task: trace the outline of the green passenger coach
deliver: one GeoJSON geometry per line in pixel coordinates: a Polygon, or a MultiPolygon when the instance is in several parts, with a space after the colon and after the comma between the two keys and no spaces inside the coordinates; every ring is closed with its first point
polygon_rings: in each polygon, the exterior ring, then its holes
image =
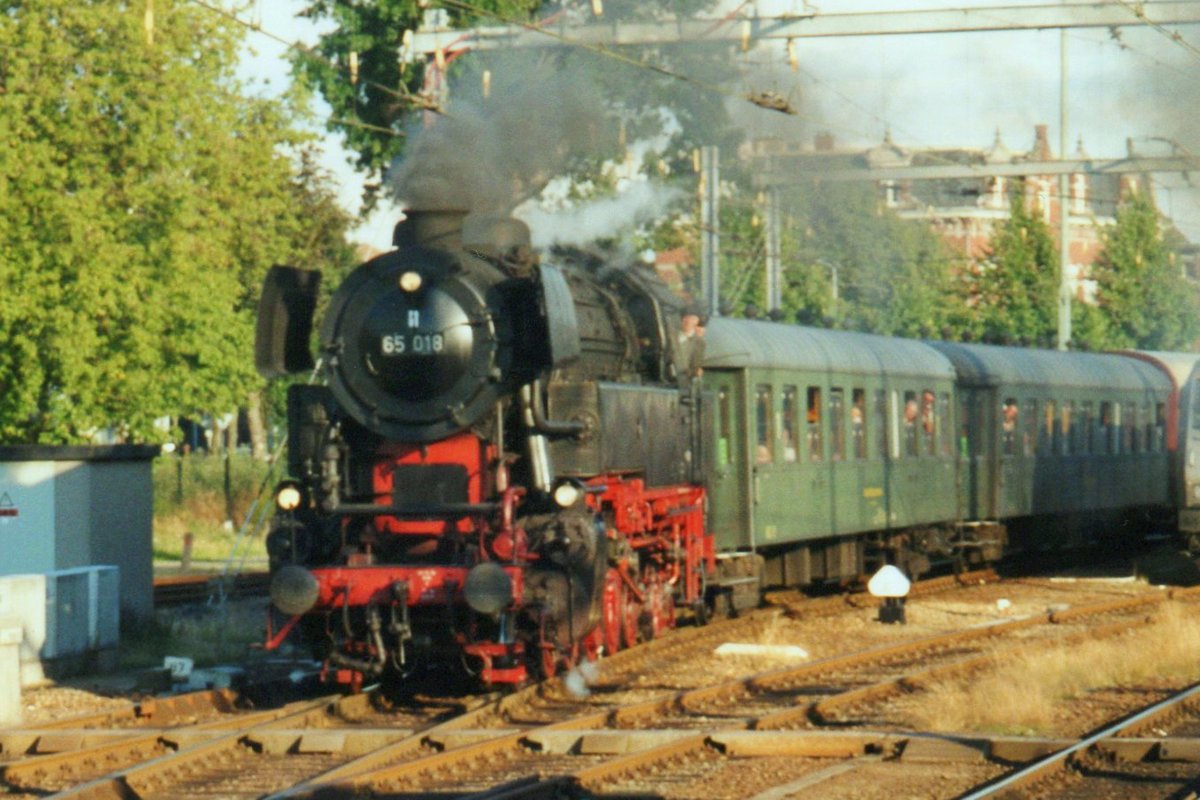
{"type": "Polygon", "coordinates": [[[705,395],[712,402],[709,491],[709,523],[720,551],[758,554],[763,560],[765,584],[793,585],[851,578],[887,560],[919,573],[929,567],[924,552],[950,549],[952,540],[960,536],[956,468],[954,369],[948,359],[923,343],[872,335],[720,318],[707,327],[702,379],[705,395]]]}
{"type": "Polygon", "coordinates": [[[1167,373],[1149,362],[1111,354],[1068,353],[932,341],[929,345],[951,359],[958,374],[958,418],[963,421],[967,440],[962,452],[960,502],[965,517],[972,519],[1004,519],[1016,546],[1067,546],[1085,543],[1100,531],[1116,532],[1114,516],[1128,523],[1140,522],[1136,517],[1167,507],[1171,501],[1167,440],[1167,419],[1173,388],[1167,373]],[[1035,533],[1038,518],[1058,517],[1054,542],[1021,540],[1035,533]]]}

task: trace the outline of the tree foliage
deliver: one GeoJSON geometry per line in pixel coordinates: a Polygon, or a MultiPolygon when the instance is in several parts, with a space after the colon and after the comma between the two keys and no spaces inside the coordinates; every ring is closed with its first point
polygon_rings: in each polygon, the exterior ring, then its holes
{"type": "MultiPolygon", "coordinates": [[[[949,251],[926,224],[902,219],[879,205],[873,186],[843,184],[817,185],[781,192],[782,311],[784,319],[861,331],[912,337],[938,337],[947,334],[962,316],[950,301],[953,260],[949,251]]],[[[751,224],[758,215],[732,203],[722,211],[723,249],[727,238],[735,242],[723,262],[722,299],[734,314],[741,314],[748,303],[760,309],[766,308],[764,230],[751,224]]]]}
{"type": "Polygon", "coordinates": [[[979,266],[972,280],[967,281],[967,290],[975,310],[970,331],[977,338],[996,343],[1054,347],[1057,332],[1058,258],[1057,248],[1046,223],[1026,205],[1023,191],[1013,191],[1009,217],[994,229],[989,245],[990,256],[979,266]]]}
{"type": "Polygon", "coordinates": [[[245,98],[232,77],[240,34],[225,18],[191,4],[158,0],[151,24],[143,7],[106,0],[7,1],[0,16],[0,283],[6,300],[0,306],[0,442],[85,442],[96,430],[117,425],[129,439],[150,438],[155,417],[235,408],[259,382],[252,365],[253,307],[263,271],[273,263],[345,258],[337,243],[346,226],[320,177],[297,169],[292,154],[304,145],[286,104],[245,98]]]}
{"type": "Polygon", "coordinates": [[[1093,276],[1097,283],[1097,302],[1106,323],[1097,338],[1101,347],[1164,350],[1190,349],[1200,332],[1200,317],[1195,290],[1184,281],[1164,235],[1159,214],[1149,196],[1139,193],[1133,195],[1118,209],[1115,224],[1105,233],[1103,250],[1093,269],[1093,276]]]}

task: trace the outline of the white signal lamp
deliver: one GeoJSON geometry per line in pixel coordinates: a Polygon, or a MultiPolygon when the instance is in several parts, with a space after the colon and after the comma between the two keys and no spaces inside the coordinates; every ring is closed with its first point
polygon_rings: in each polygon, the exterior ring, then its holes
{"type": "Polygon", "coordinates": [[[422,286],[423,282],[421,275],[415,271],[410,270],[403,273],[399,279],[399,285],[402,290],[409,293],[415,292],[422,286]]]}
{"type": "Polygon", "coordinates": [[[286,485],[278,491],[276,498],[276,503],[279,509],[286,511],[292,511],[300,506],[302,497],[299,489],[293,485],[286,485]]]}
{"type": "Polygon", "coordinates": [[[869,581],[867,585],[868,592],[873,596],[883,598],[899,598],[907,596],[911,588],[911,582],[900,569],[893,565],[885,565],[878,570],[869,581]]]}
{"type": "Polygon", "coordinates": [[[571,482],[565,482],[560,484],[554,489],[553,496],[555,503],[562,508],[568,508],[574,505],[578,501],[582,494],[582,490],[575,484],[571,482]]]}

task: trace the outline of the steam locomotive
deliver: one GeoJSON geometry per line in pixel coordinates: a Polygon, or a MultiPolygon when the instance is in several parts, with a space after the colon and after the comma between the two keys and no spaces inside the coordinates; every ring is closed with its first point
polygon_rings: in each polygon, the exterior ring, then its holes
{"type": "MultiPolygon", "coordinates": [[[[355,688],[365,679],[398,680],[418,670],[463,667],[486,685],[519,683],[653,636],[674,624],[677,611],[699,610],[715,559],[714,539],[705,531],[702,455],[696,448],[699,404],[690,383],[680,380],[676,340],[679,302],[650,271],[586,262],[545,264],[532,256],[527,228],[516,219],[412,210],[395,230],[395,249],[358,267],[333,294],[319,334],[322,385],[296,384],[288,391],[288,479],[275,490],[278,510],[267,538],[274,606],[288,617],[267,643],[274,648],[295,628],[326,665],[328,677],[355,688]]],[[[313,369],[309,342],[320,274],[275,266],[263,289],[256,346],[256,366],[268,377],[313,369]]]]}
{"type": "Polygon", "coordinates": [[[1010,550],[1067,547],[1108,539],[1119,545],[1166,528],[1200,545],[1200,358],[1188,353],[1062,353],[983,345],[915,341],[752,320],[714,319],[707,328],[701,370],[680,334],[681,303],[650,270],[575,253],[535,258],[526,227],[515,219],[445,211],[411,211],[395,230],[395,249],[358,267],[333,294],[319,334],[319,368],[309,349],[320,273],[283,267],[270,270],[261,300],[255,361],[266,377],[313,371],[325,381],[291,386],[288,396],[288,478],[276,490],[277,509],[267,540],[273,606],[284,616],[268,632],[268,648],[299,635],[325,665],[327,677],[354,689],[367,680],[399,682],[421,670],[464,670],[483,685],[510,685],[557,672],[656,635],[687,614],[697,620],[757,605],[763,586],[846,582],[889,562],[917,575],[939,561],[957,565],[994,561],[1010,550]]]}

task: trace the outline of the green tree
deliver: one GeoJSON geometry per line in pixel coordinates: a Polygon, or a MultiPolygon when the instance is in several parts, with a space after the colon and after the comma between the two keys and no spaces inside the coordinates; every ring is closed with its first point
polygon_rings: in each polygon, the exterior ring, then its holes
{"type": "Polygon", "coordinates": [[[6,0],[0,20],[0,286],[7,301],[0,308],[0,442],[86,442],[97,430],[114,426],[129,440],[152,438],[156,417],[237,409],[261,383],[252,368],[253,307],[263,271],[272,264],[328,257],[331,230],[314,231],[312,205],[328,209],[332,200],[317,178],[297,170],[295,155],[303,143],[287,104],[245,98],[233,75],[242,32],[227,19],[195,5],[158,0],[151,23],[143,8],[107,0],[44,0],[35,4],[6,0]]]}
{"type": "Polygon", "coordinates": [[[889,335],[916,337],[939,337],[950,332],[956,320],[956,307],[952,301],[951,278],[955,264],[950,252],[932,230],[922,222],[900,219],[892,210],[881,206],[873,186],[849,184],[826,184],[792,191],[784,194],[793,218],[794,251],[784,247],[785,261],[793,259],[796,266],[789,268],[789,281],[796,282],[798,272],[808,281],[802,296],[811,298],[815,289],[822,298],[832,291],[831,280],[836,269],[838,292],[836,308],[830,299],[825,313],[837,327],[889,335]]]}
{"type": "Polygon", "coordinates": [[[1106,322],[1102,344],[1108,348],[1137,348],[1161,350],[1190,349],[1200,332],[1200,317],[1195,290],[1182,278],[1174,256],[1166,242],[1159,214],[1148,194],[1136,193],[1118,208],[1115,224],[1105,233],[1103,250],[1092,270],[1097,283],[1097,301],[1106,322]]]}
{"type": "Polygon", "coordinates": [[[1023,191],[1015,190],[1012,197],[1009,218],[995,229],[989,243],[990,255],[979,267],[968,287],[976,304],[972,334],[984,340],[999,343],[1053,347],[1057,332],[1058,253],[1046,223],[1026,206],[1023,191]]]}

